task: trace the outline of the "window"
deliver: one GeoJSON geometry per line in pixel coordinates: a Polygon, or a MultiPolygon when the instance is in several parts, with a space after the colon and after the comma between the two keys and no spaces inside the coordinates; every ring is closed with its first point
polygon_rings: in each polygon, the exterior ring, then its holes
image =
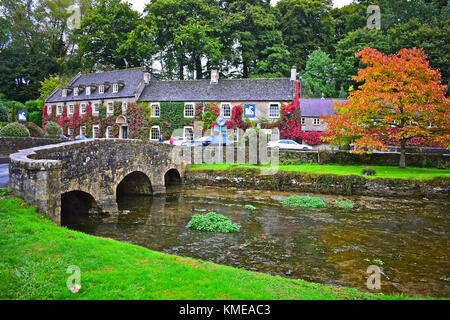
{"type": "Polygon", "coordinates": [[[52,106],[47,106],[47,114],[50,115],[52,111],[52,106]]]}
{"type": "Polygon", "coordinates": [[[122,105],[122,113],[125,113],[127,110],[127,106],[128,108],[127,102],[123,102],[122,105]]]}
{"type": "Polygon", "coordinates": [[[111,138],[112,131],[112,127],[110,126],[108,126],[106,130],[106,138],[109,139],[111,138]]]}
{"type": "Polygon", "coordinates": [[[80,135],[85,135],[86,133],[86,126],[80,126],[80,135]]]}
{"type": "Polygon", "coordinates": [[[185,126],[184,129],[184,137],[188,140],[193,140],[194,133],[193,128],[192,126],[185,126]]]}
{"type": "Polygon", "coordinates": [[[68,132],[67,130],[68,136],[72,136],[73,132],[73,129],[70,127],[68,127],[68,132]]]}
{"type": "Polygon", "coordinates": [[[58,105],[57,108],[57,112],[56,113],[57,115],[61,115],[63,110],[63,106],[62,105],[58,105]]]}
{"type": "Polygon", "coordinates": [[[301,119],[301,124],[304,125],[305,125],[305,119],[303,116],[301,119]]]}
{"type": "Polygon", "coordinates": [[[316,125],[320,125],[320,118],[314,118],[313,120],[313,124],[316,125]]]}
{"type": "Polygon", "coordinates": [[[107,107],[107,114],[113,114],[114,112],[114,106],[113,102],[108,102],[107,107]]]}
{"type": "Polygon", "coordinates": [[[62,92],[62,96],[65,97],[67,96],[67,89],[63,89],[62,92]]]}
{"type": "Polygon", "coordinates": [[[104,85],[99,85],[99,94],[103,94],[104,92],[104,85]]]}
{"type": "Polygon", "coordinates": [[[278,104],[270,104],[269,109],[269,118],[279,118],[280,116],[280,105],[278,104]]]}
{"type": "Polygon", "coordinates": [[[98,138],[99,136],[99,125],[93,125],[92,128],[92,137],[94,138],[98,138]]]}
{"type": "Polygon", "coordinates": [[[93,113],[97,115],[98,115],[99,111],[99,103],[94,103],[93,108],[93,113]]]}
{"type": "Polygon", "coordinates": [[[86,103],[85,105],[84,103],[80,105],[80,114],[85,114],[86,112],[86,103]]]}
{"type": "Polygon", "coordinates": [[[72,104],[70,104],[68,108],[68,113],[69,115],[73,115],[74,111],[74,105],[72,104]]]}
{"type": "Polygon", "coordinates": [[[155,104],[151,104],[151,116],[154,117],[160,117],[160,104],[158,103],[153,103],[155,104]]]}
{"type": "Polygon", "coordinates": [[[159,126],[155,126],[151,128],[150,135],[150,140],[157,141],[159,140],[160,134],[160,130],[159,126]]]}
{"type": "Polygon", "coordinates": [[[117,85],[119,84],[115,83],[113,85],[113,93],[117,93],[118,91],[119,86],[117,85]]]}
{"type": "Polygon", "coordinates": [[[194,104],[190,103],[186,103],[184,107],[184,117],[187,118],[193,118],[195,115],[195,109],[194,104]]]}
{"type": "Polygon", "coordinates": [[[231,116],[231,107],[229,103],[222,103],[221,108],[221,112],[223,117],[228,118],[232,117],[231,116]]]}
{"type": "Polygon", "coordinates": [[[78,87],[75,87],[74,90],[74,96],[78,96],[78,89],[79,91],[78,87]]]}
{"type": "Polygon", "coordinates": [[[92,87],[88,86],[86,88],[86,95],[90,95],[91,93],[91,88],[92,87]]]}

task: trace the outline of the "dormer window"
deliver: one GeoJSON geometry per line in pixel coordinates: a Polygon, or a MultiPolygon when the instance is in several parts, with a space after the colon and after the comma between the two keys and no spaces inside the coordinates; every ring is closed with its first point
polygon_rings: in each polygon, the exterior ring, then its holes
{"type": "Polygon", "coordinates": [[[103,94],[104,92],[104,85],[99,85],[99,94],[103,94]]]}
{"type": "Polygon", "coordinates": [[[73,93],[74,96],[78,96],[78,94],[79,88],[77,87],[75,87],[73,93]]]}
{"type": "Polygon", "coordinates": [[[88,86],[86,88],[86,95],[90,95],[91,93],[91,88],[92,87],[88,86]]]}
{"type": "Polygon", "coordinates": [[[62,92],[62,97],[66,97],[67,95],[67,89],[63,89],[62,92]]]}
{"type": "Polygon", "coordinates": [[[117,93],[119,88],[119,85],[116,83],[114,83],[113,86],[113,93],[117,93]]]}

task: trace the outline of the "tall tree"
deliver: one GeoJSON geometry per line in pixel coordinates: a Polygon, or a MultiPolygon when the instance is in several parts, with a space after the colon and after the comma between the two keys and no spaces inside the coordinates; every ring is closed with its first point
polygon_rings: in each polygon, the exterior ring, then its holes
{"type": "Polygon", "coordinates": [[[303,76],[303,82],[305,86],[304,95],[310,97],[320,97],[323,95],[326,97],[337,97],[336,83],[335,79],[336,73],[336,68],[333,59],[327,54],[318,48],[309,56],[303,76]]]}
{"type": "Polygon", "coordinates": [[[332,133],[331,141],[336,144],[343,138],[353,138],[359,152],[364,152],[364,148],[384,149],[383,141],[387,139],[399,139],[401,151],[399,166],[406,167],[405,153],[407,142],[411,139],[419,137],[442,144],[447,148],[450,144],[450,99],[445,96],[447,86],[440,83],[440,72],[430,68],[422,49],[401,49],[397,54],[385,55],[374,49],[367,47],[355,55],[368,67],[360,69],[354,79],[359,82],[363,83],[358,90],[350,91],[349,102],[335,106],[337,116],[323,117],[328,125],[327,131],[332,133]]]}

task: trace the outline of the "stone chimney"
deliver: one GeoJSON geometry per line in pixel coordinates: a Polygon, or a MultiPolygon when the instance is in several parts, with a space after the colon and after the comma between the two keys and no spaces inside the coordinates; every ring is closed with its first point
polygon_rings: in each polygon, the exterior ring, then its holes
{"type": "Polygon", "coordinates": [[[143,75],[143,79],[145,83],[145,84],[149,84],[151,79],[151,75],[150,72],[146,71],[145,71],[143,75]]]}
{"type": "Polygon", "coordinates": [[[210,70],[211,74],[211,78],[210,83],[213,84],[217,84],[219,79],[219,67],[215,66],[212,66],[210,70]]]}
{"type": "Polygon", "coordinates": [[[297,70],[296,66],[292,66],[291,69],[291,75],[290,80],[294,81],[297,80],[297,70]]]}

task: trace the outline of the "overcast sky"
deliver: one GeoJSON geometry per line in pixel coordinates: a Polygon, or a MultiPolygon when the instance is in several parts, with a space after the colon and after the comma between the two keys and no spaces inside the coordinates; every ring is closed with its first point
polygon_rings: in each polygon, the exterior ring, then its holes
{"type": "MultiPolygon", "coordinates": [[[[145,6],[149,1],[150,0],[129,0],[127,1],[133,5],[133,9],[138,11],[142,13],[143,9],[145,6]]],[[[349,4],[353,1],[351,0],[333,0],[334,6],[335,7],[341,7],[345,5],[349,4]]],[[[277,0],[271,0],[272,5],[279,1],[277,0]]]]}

